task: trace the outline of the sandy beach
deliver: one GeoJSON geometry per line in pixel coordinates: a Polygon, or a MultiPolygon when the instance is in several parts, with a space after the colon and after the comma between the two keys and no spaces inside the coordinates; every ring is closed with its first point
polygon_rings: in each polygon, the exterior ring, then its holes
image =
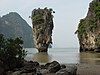
{"type": "Polygon", "coordinates": [[[77,71],[77,75],[100,75],[100,65],[88,64],[78,64],[77,66],[78,70],[77,71]]]}

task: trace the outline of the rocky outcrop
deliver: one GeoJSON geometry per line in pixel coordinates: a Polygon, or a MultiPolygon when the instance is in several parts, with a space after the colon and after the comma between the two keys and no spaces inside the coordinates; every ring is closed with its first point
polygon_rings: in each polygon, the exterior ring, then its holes
{"type": "Polygon", "coordinates": [[[89,9],[87,15],[84,19],[81,19],[79,25],[78,26],[78,30],[75,32],[79,35],[78,36],[80,47],[80,51],[100,51],[100,0],[93,0],[89,5],[89,9]]]}
{"type": "Polygon", "coordinates": [[[53,21],[53,17],[52,12],[55,12],[51,9],[47,9],[47,8],[42,9],[38,8],[39,9],[34,9],[32,12],[32,16],[31,16],[33,27],[33,36],[35,43],[35,45],[39,52],[47,52],[49,45],[52,44],[52,31],[54,26],[53,21]]]}
{"type": "Polygon", "coordinates": [[[5,72],[0,73],[0,75],[76,75],[77,69],[78,68],[74,65],[68,65],[70,66],[66,65],[68,66],[62,65],[61,65],[56,61],[50,62],[52,63],[47,63],[43,65],[41,65],[37,62],[29,61],[24,61],[23,67],[19,68],[15,68],[12,70],[8,70],[10,69],[3,71],[5,72]]]}
{"type": "Polygon", "coordinates": [[[27,48],[34,47],[34,42],[32,36],[32,29],[29,25],[18,13],[14,12],[11,12],[7,14],[2,16],[1,18],[0,16],[0,34],[2,34],[7,38],[11,38],[22,37],[22,39],[24,43],[24,47],[27,48]]]}

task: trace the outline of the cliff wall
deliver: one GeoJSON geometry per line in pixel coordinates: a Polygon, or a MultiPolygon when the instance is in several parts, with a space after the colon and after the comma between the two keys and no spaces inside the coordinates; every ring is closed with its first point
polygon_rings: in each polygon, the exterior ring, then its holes
{"type": "Polygon", "coordinates": [[[79,35],[78,36],[80,47],[80,51],[100,51],[99,48],[100,50],[100,0],[93,0],[89,5],[89,7],[87,15],[84,19],[81,19],[79,25],[78,26],[78,30],[75,32],[79,35]]]}

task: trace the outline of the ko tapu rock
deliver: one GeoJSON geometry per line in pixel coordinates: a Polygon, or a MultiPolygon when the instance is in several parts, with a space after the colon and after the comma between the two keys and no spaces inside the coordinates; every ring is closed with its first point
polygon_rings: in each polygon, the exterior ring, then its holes
{"type": "Polygon", "coordinates": [[[79,25],[78,24],[78,28],[76,32],[76,33],[78,36],[80,47],[80,51],[95,51],[100,52],[100,0],[93,0],[89,5],[89,7],[87,15],[84,19],[81,19],[79,25]]]}
{"type": "Polygon", "coordinates": [[[53,17],[52,13],[56,13],[50,8],[51,9],[46,8],[42,9],[38,8],[39,9],[35,9],[32,11],[31,20],[32,18],[33,30],[33,36],[35,43],[35,45],[39,52],[47,52],[48,50],[48,46],[49,48],[50,44],[52,44],[52,31],[54,26],[53,21],[53,17]]]}

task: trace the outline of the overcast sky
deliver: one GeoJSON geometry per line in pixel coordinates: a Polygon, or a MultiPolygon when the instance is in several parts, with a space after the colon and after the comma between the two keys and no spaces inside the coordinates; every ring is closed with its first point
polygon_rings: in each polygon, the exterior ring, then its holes
{"type": "Polygon", "coordinates": [[[10,12],[18,12],[21,16],[22,17],[26,20],[29,25],[32,26],[31,21],[31,19],[29,19],[29,15],[30,16],[33,9],[38,8],[42,8],[46,7],[51,8],[56,12],[54,15],[54,23],[53,38],[53,47],[60,48],[75,47],[79,47],[78,42],[77,36],[74,33],[76,30],[80,19],[85,17],[87,13],[89,5],[89,3],[93,0],[0,0],[0,14],[1,16],[6,14],[10,12]]]}

